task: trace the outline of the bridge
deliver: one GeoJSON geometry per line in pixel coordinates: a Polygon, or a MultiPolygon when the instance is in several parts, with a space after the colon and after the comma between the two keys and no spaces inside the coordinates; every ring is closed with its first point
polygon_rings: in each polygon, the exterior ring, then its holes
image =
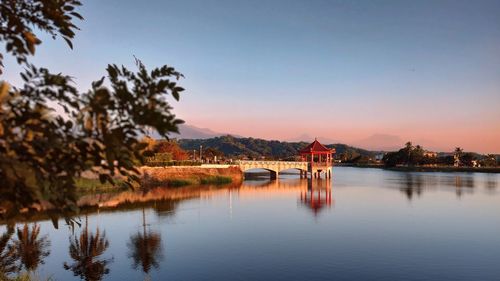
{"type": "Polygon", "coordinates": [[[332,165],[326,165],[323,163],[314,163],[303,161],[250,161],[237,161],[236,164],[241,170],[243,172],[253,169],[262,169],[266,170],[270,172],[271,179],[276,179],[280,172],[285,170],[294,169],[299,170],[301,179],[303,177],[308,177],[309,173],[313,178],[320,178],[323,171],[325,176],[326,177],[331,177],[332,169],[332,165]]]}

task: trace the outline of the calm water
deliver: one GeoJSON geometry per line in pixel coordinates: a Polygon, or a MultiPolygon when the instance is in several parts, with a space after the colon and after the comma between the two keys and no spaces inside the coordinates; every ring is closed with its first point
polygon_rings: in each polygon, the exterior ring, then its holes
{"type": "MultiPolygon", "coordinates": [[[[45,249],[47,256],[30,267],[41,277],[51,276],[56,280],[100,280],[143,280],[148,277],[152,280],[500,280],[500,175],[473,173],[408,173],[369,169],[335,167],[332,182],[299,180],[296,175],[284,175],[277,181],[258,180],[246,181],[240,186],[179,188],[173,191],[155,190],[143,197],[131,193],[85,198],[90,202],[99,202],[102,208],[81,218],[83,226],[72,231],[61,220],[56,230],[51,221],[43,218],[37,223],[41,230],[38,238],[51,243],[45,249]]],[[[6,231],[6,226],[0,226],[0,234],[6,231]]],[[[25,224],[20,222],[15,226],[21,229],[25,224]]],[[[27,224],[31,230],[34,223],[27,224]]]]}

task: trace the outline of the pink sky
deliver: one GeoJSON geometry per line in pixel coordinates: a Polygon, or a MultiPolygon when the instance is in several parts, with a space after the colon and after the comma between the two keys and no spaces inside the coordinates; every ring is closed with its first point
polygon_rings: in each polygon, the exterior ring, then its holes
{"type": "MultiPolygon", "coordinates": [[[[465,150],[487,153],[500,153],[500,1],[395,1],[390,4],[374,4],[369,1],[289,1],[285,5],[276,1],[264,1],[258,5],[251,1],[230,1],[224,5],[214,5],[206,1],[158,1],[145,5],[139,1],[89,1],[83,5],[81,13],[85,20],[78,24],[80,29],[73,43],[74,49],[70,50],[62,40],[52,40],[47,34],[40,37],[43,42],[31,62],[74,77],[78,87],[83,91],[90,87],[91,82],[101,78],[108,63],[124,64],[133,67],[134,56],[140,59],[150,68],[167,64],[182,72],[186,78],[179,82],[186,90],[179,102],[172,101],[175,113],[189,124],[221,132],[269,139],[288,140],[304,134],[328,138],[352,145],[361,144],[368,148],[395,144],[382,142],[385,136],[367,139],[374,135],[385,135],[387,140],[400,140],[399,147],[409,140],[433,150],[450,151],[459,146],[465,150]]],[[[20,69],[11,57],[7,55],[4,79],[19,84],[20,69]]]]}

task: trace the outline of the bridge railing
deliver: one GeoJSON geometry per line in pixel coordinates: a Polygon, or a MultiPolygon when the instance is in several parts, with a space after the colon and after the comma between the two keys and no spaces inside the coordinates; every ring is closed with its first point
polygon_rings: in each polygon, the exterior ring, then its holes
{"type": "Polygon", "coordinates": [[[279,161],[271,160],[273,161],[257,160],[239,160],[234,162],[237,164],[244,165],[267,165],[282,164],[287,165],[285,164],[292,165],[298,165],[296,164],[302,165],[307,164],[310,162],[298,161],[279,161]]]}

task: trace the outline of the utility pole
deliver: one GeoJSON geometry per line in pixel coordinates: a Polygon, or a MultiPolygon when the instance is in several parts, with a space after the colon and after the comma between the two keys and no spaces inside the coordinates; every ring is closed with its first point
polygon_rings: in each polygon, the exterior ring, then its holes
{"type": "Polygon", "coordinates": [[[202,162],[202,145],[200,145],[200,162],[202,162]]]}

